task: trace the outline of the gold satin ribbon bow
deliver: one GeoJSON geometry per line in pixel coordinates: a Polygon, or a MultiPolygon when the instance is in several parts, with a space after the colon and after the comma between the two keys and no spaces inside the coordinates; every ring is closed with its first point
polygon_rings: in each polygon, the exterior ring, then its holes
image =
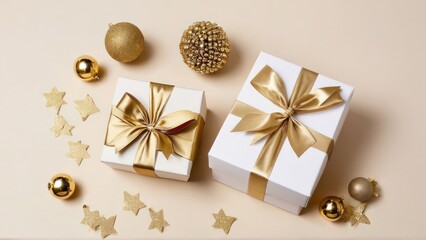
{"type": "Polygon", "coordinates": [[[154,167],[155,167],[156,156],[157,150],[161,150],[167,159],[174,153],[190,160],[195,159],[196,152],[199,142],[199,135],[202,130],[204,122],[203,118],[198,114],[187,110],[180,110],[162,117],[162,112],[173,90],[173,86],[155,83],[150,83],[150,88],[149,115],[145,108],[135,97],[128,93],[125,93],[117,105],[112,107],[106,135],[105,145],[115,148],[116,152],[120,152],[138,139],[142,138],[139,144],[133,165],[136,172],[145,175],[152,176],[156,176],[154,167]]]}
{"type": "Polygon", "coordinates": [[[265,113],[244,103],[237,101],[234,105],[231,113],[242,118],[238,124],[234,127],[233,132],[250,132],[254,134],[253,144],[266,137],[266,142],[262,149],[249,178],[248,193],[257,198],[263,200],[264,198],[268,179],[286,138],[288,139],[292,148],[299,158],[309,147],[314,147],[330,155],[334,144],[333,139],[327,137],[311,129],[300,122],[295,118],[295,114],[312,112],[325,110],[337,105],[343,101],[340,95],[340,87],[336,86],[320,88],[312,92],[310,92],[318,74],[309,70],[302,68],[288,103],[284,83],[278,75],[267,64],[254,78],[251,83],[256,90],[273,103],[283,109],[283,112],[265,113]]]}

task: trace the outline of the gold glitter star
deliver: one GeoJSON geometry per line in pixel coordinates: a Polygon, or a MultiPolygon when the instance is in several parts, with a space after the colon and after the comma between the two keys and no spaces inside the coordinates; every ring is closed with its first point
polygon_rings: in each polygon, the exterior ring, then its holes
{"type": "Polygon", "coordinates": [[[76,108],[79,113],[81,116],[83,121],[85,121],[88,117],[89,116],[94,113],[99,112],[99,109],[96,107],[94,102],[92,98],[88,95],[87,94],[84,100],[78,100],[74,101],[77,106],[76,108]]]}
{"type": "Polygon", "coordinates": [[[55,122],[53,127],[49,129],[54,133],[55,138],[61,135],[72,135],[71,130],[75,127],[72,125],[68,124],[68,123],[62,116],[58,116],[55,118],[55,122]]]}
{"type": "Polygon", "coordinates": [[[82,221],[81,220],[81,224],[85,224],[89,226],[92,230],[96,230],[97,227],[101,224],[102,220],[102,219],[100,216],[98,211],[94,211],[92,212],[90,211],[88,206],[87,205],[83,205],[84,217],[82,221]]]}
{"type": "Polygon", "coordinates": [[[116,218],[116,216],[113,216],[107,219],[104,217],[101,218],[100,230],[101,232],[101,237],[104,238],[108,237],[110,235],[115,234],[117,233],[114,227],[115,222],[116,218]]]}
{"type": "Polygon", "coordinates": [[[370,222],[368,218],[363,213],[365,209],[366,205],[365,203],[361,203],[360,205],[356,207],[356,208],[350,205],[346,205],[344,208],[344,213],[342,217],[342,221],[350,221],[352,226],[359,223],[370,224],[370,222]]]}
{"type": "Polygon", "coordinates": [[[213,215],[216,221],[215,222],[213,225],[214,228],[223,229],[223,231],[227,234],[228,234],[232,225],[236,219],[235,217],[227,216],[223,210],[221,208],[218,214],[213,213],[213,215]]]}
{"type": "Polygon", "coordinates": [[[373,196],[377,198],[378,196],[379,198],[379,195],[377,187],[378,184],[376,180],[372,178],[368,178],[368,179],[371,183],[373,187],[373,196]]]}
{"type": "Polygon", "coordinates": [[[164,227],[169,226],[169,225],[165,219],[164,218],[163,211],[162,209],[157,212],[156,213],[153,209],[149,208],[150,215],[152,220],[149,227],[149,230],[156,228],[157,229],[162,233],[164,231],[164,227]]]}
{"type": "Polygon", "coordinates": [[[131,211],[136,215],[137,215],[139,210],[146,207],[146,205],[142,202],[140,201],[140,197],[139,193],[135,194],[134,196],[129,194],[127,191],[124,191],[124,201],[125,207],[124,205],[123,210],[131,211]]]}
{"type": "Polygon", "coordinates": [[[82,160],[85,158],[89,158],[90,156],[87,151],[87,150],[89,146],[85,144],[82,144],[81,141],[73,142],[69,141],[71,142],[68,142],[70,150],[69,151],[66,156],[72,158],[74,158],[77,164],[80,165],[82,160]]]}
{"type": "Polygon", "coordinates": [[[66,103],[63,99],[65,92],[60,92],[55,88],[57,87],[53,87],[50,93],[43,93],[44,96],[47,100],[45,107],[54,107],[57,111],[57,113],[59,113],[61,106],[66,103]]]}

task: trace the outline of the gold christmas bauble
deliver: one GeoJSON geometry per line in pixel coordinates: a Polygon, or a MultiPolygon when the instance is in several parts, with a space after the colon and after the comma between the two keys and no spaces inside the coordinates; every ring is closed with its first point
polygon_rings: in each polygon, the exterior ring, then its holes
{"type": "Polygon", "coordinates": [[[319,211],[322,216],[329,221],[333,222],[338,220],[342,217],[344,210],[344,206],[342,198],[341,198],[334,196],[328,196],[321,201],[319,205],[319,211]]]}
{"type": "Polygon", "coordinates": [[[49,183],[48,184],[48,190],[55,198],[62,199],[67,199],[71,197],[75,191],[76,187],[75,182],[73,178],[67,174],[63,173],[59,173],[52,177],[49,183]]]}
{"type": "Polygon", "coordinates": [[[96,59],[88,55],[84,55],[79,57],[78,57],[74,64],[74,68],[75,72],[79,78],[85,81],[88,81],[99,80],[99,67],[97,62],[96,59]]]}
{"type": "Polygon", "coordinates": [[[352,180],[351,181],[348,186],[348,191],[351,197],[361,202],[364,202],[370,199],[375,195],[373,183],[369,179],[361,177],[357,177],[352,180]]]}
{"type": "Polygon", "coordinates": [[[108,53],[111,57],[117,61],[125,63],[134,61],[141,55],[144,49],[144,37],[142,33],[139,28],[132,24],[127,22],[123,22],[111,25],[105,36],[105,46],[108,53]]]}
{"type": "Polygon", "coordinates": [[[190,26],[183,33],[179,47],[184,62],[192,69],[202,74],[210,74],[215,72],[222,68],[227,62],[231,49],[230,43],[226,35],[226,32],[219,26],[217,24],[206,21],[199,21],[201,22],[196,22],[190,26]]]}

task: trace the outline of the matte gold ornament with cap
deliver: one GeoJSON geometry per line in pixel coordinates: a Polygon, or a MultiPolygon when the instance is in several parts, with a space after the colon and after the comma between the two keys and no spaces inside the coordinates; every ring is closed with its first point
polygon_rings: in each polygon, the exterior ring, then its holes
{"type": "Polygon", "coordinates": [[[108,53],[111,57],[117,61],[125,63],[134,61],[141,55],[144,49],[144,37],[142,33],[138,27],[131,23],[125,22],[119,22],[121,23],[111,24],[105,36],[105,47],[108,53]]]}
{"type": "Polygon", "coordinates": [[[87,55],[83,55],[79,57],[75,60],[74,66],[74,70],[76,74],[81,80],[89,82],[95,80],[99,80],[99,67],[98,63],[94,57],[87,55]]]}
{"type": "Polygon", "coordinates": [[[74,193],[76,188],[76,185],[74,179],[69,175],[64,173],[60,173],[53,176],[48,184],[48,190],[55,198],[62,199],[62,200],[70,198],[74,193]]]}
{"type": "Polygon", "coordinates": [[[329,196],[327,197],[326,197],[320,202],[319,207],[319,211],[322,216],[329,221],[333,222],[338,220],[343,216],[345,208],[344,209],[343,199],[339,197],[333,196],[329,196]]]}
{"type": "Polygon", "coordinates": [[[357,177],[352,180],[351,181],[348,186],[348,191],[351,197],[361,202],[364,202],[369,200],[373,197],[377,197],[379,196],[377,192],[376,185],[377,187],[377,182],[373,179],[361,177],[357,177]]]}
{"type": "Polygon", "coordinates": [[[201,21],[194,23],[186,29],[183,33],[179,47],[184,61],[190,68],[202,74],[210,74],[215,72],[222,68],[226,64],[231,48],[230,43],[226,35],[226,32],[219,26],[215,23],[212,23],[208,21],[201,21]]]}

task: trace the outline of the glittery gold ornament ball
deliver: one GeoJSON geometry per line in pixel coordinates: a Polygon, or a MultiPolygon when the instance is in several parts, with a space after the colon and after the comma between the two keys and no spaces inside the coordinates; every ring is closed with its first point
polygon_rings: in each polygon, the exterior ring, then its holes
{"type": "Polygon", "coordinates": [[[321,201],[319,205],[319,211],[322,216],[329,221],[336,221],[340,219],[343,216],[344,208],[343,200],[341,198],[334,196],[328,196],[321,201]]]}
{"type": "Polygon", "coordinates": [[[184,32],[181,38],[180,46],[180,51],[184,61],[190,68],[202,74],[210,74],[215,72],[222,68],[226,63],[231,49],[229,41],[224,30],[215,23],[213,23],[206,21],[200,21],[193,24],[187,29],[184,32]]]}
{"type": "Polygon", "coordinates": [[[74,70],[78,77],[84,81],[88,81],[99,80],[99,67],[97,62],[96,59],[88,55],[84,55],[77,58],[74,64],[74,70]]]}
{"type": "Polygon", "coordinates": [[[75,191],[76,186],[73,178],[67,174],[63,173],[61,173],[54,176],[53,176],[48,184],[48,190],[55,198],[62,199],[67,199],[72,196],[75,191]]]}
{"type": "Polygon", "coordinates": [[[108,53],[111,57],[117,61],[125,63],[134,61],[141,55],[144,49],[144,37],[142,33],[139,28],[132,24],[127,22],[123,22],[111,25],[105,36],[105,46],[108,53]]]}

